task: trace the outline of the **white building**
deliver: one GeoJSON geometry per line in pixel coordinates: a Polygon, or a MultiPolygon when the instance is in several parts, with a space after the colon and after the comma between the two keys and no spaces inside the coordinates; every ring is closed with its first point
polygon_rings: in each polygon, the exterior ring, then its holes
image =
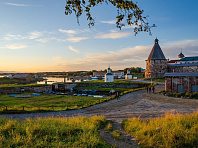
{"type": "Polygon", "coordinates": [[[114,80],[114,76],[111,72],[110,66],[107,70],[107,73],[105,75],[105,82],[113,82],[114,80]]]}
{"type": "Polygon", "coordinates": [[[127,74],[125,75],[125,79],[132,79],[132,73],[131,75],[130,70],[127,70],[127,74]]]}

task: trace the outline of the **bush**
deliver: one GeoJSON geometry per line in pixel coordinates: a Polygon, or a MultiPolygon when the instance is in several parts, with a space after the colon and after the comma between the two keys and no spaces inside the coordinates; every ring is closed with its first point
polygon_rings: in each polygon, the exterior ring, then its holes
{"type": "Polygon", "coordinates": [[[193,93],[192,97],[196,99],[198,99],[198,92],[194,92],[196,93],[193,93]]]}
{"type": "Polygon", "coordinates": [[[187,94],[186,92],[185,97],[190,98],[192,97],[192,94],[188,93],[187,94]]]}
{"type": "Polygon", "coordinates": [[[165,95],[170,96],[171,96],[171,92],[170,94],[169,92],[165,95]]]}
{"type": "Polygon", "coordinates": [[[176,96],[176,97],[180,98],[181,97],[181,93],[177,93],[176,96]]]}
{"type": "Polygon", "coordinates": [[[170,96],[175,97],[177,96],[177,93],[171,93],[173,94],[170,96]]]}

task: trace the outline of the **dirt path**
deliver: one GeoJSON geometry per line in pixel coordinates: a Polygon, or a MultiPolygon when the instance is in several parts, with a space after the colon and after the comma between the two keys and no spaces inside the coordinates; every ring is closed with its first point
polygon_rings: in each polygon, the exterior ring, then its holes
{"type": "MultiPolygon", "coordinates": [[[[7,117],[23,119],[28,118],[43,117],[47,117],[52,116],[65,118],[79,116],[89,116],[100,115],[105,117],[109,120],[114,121],[114,130],[120,130],[122,121],[129,118],[138,117],[141,119],[149,119],[163,116],[165,113],[169,112],[188,113],[192,113],[198,109],[198,100],[189,99],[185,99],[169,97],[158,94],[157,93],[165,88],[163,83],[156,86],[156,93],[148,93],[144,90],[133,92],[120,97],[120,99],[116,99],[90,107],[78,110],[71,111],[67,111],[48,113],[27,114],[7,115],[0,115],[7,117]]],[[[101,131],[101,136],[108,142],[119,147],[136,147],[132,137],[131,137],[122,131],[122,136],[125,137],[125,141],[118,141],[111,138],[110,134],[103,131],[101,131]]]]}

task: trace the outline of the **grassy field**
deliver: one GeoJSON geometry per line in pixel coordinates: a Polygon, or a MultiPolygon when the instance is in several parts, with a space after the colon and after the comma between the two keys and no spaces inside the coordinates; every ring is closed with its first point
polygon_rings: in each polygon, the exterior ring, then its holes
{"type": "Polygon", "coordinates": [[[0,84],[0,88],[13,87],[11,88],[16,87],[31,87],[29,86],[33,87],[46,86],[48,85],[45,84],[0,84]]]}
{"type": "MultiPolygon", "coordinates": [[[[19,98],[9,97],[9,95],[1,95],[0,98],[0,113],[4,114],[7,113],[21,113],[36,112],[40,112],[59,111],[68,110],[84,108],[93,105],[107,101],[115,98],[117,96],[113,95],[109,97],[107,97],[97,98],[99,97],[90,97],[62,95],[50,95],[42,94],[39,96],[33,96],[32,94],[31,98],[19,98]],[[7,109],[6,111],[6,107],[7,105],[7,109]]],[[[137,88],[135,89],[130,89],[126,91],[121,92],[120,95],[121,96],[131,92],[143,89],[145,88],[137,88]]]]}
{"type": "Polygon", "coordinates": [[[118,92],[122,91],[126,91],[131,89],[125,88],[106,88],[92,87],[75,87],[75,90],[83,89],[84,91],[84,89],[91,90],[106,91],[115,90],[116,91],[120,91],[118,92]]]}
{"type": "Polygon", "coordinates": [[[136,118],[125,120],[123,122],[123,127],[127,132],[128,133],[137,138],[137,143],[138,141],[140,145],[144,147],[162,147],[166,148],[179,147],[181,148],[186,147],[197,147],[198,145],[198,112],[195,113],[191,115],[184,116],[180,114],[168,114],[163,118],[159,119],[141,120],[136,118]]]}
{"type": "Polygon", "coordinates": [[[102,128],[106,125],[106,118],[95,116],[90,118],[84,117],[75,118],[67,119],[54,118],[38,119],[33,120],[29,119],[22,121],[8,119],[0,118],[0,147],[79,147],[86,148],[84,147],[95,148],[110,148],[111,146],[104,141],[100,136],[98,130],[102,128]]]}
{"type": "Polygon", "coordinates": [[[116,96],[102,98],[92,97],[75,96],[59,95],[50,95],[42,94],[39,96],[33,96],[32,94],[31,98],[19,98],[9,97],[9,95],[1,95],[0,98],[0,113],[8,112],[10,110],[11,113],[12,111],[12,110],[17,113],[18,112],[22,112],[23,114],[23,106],[25,111],[34,112],[54,111],[58,111],[75,109],[79,109],[85,107],[86,107],[100,103],[114,98],[116,96]],[[7,109],[8,111],[5,111],[5,106],[7,106],[7,109]]]}
{"type": "MultiPolygon", "coordinates": [[[[165,78],[161,78],[157,79],[152,79],[152,81],[159,82],[165,82],[165,78]]],[[[143,79],[146,81],[151,81],[151,79],[143,79]]]]}

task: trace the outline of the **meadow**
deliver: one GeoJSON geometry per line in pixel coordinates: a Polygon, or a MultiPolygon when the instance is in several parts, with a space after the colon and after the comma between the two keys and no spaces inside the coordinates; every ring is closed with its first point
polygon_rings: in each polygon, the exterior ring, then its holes
{"type": "Polygon", "coordinates": [[[60,111],[67,110],[78,109],[89,106],[104,102],[105,101],[115,98],[115,96],[99,98],[100,97],[86,97],[80,96],[60,95],[52,95],[42,94],[39,96],[33,96],[33,95],[29,98],[19,98],[9,97],[9,95],[1,95],[0,98],[0,113],[16,113],[33,112],[37,112],[56,111],[60,111]],[[6,108],[7,106],[7,110],[6,108]]]}
{"type": "MultiPolygon", "coordinates": [[[[115,98],[116,96],[114,95],[107,97],[98,98],[96,97],[74,96],[68,95],[58,95],[40,94],[40,96],[33,96],[33,95],[29,98],[19,98],[9,97],[9,95],[5,94],[1,95],[0,96],[0,113],[26,113],[39,112],[60,111],[78,109],[84,108],[90,106],[110,100],[115,98]]],[[[139,90],[144,89],[144,87],[140,88],[133,89],[119,88],[112,88],[116,90],[117,91],[121,92],[120,95],[121,96],[128,93],[139,90]]],[[[85,87],[76,89],[89,89],[103,91],[109,91],[113,89],[111,88],[107,88],[89,87],[85,87]]],[[[114,82],[111,83],[124,83],[128,84],[135,83],[128,81],[118,80],[114,82]]],[[[101,81],[95,81],[93,82],[84,82],[87,83],[101,83],[101,81]]],[[[30,93],[24,93],[21,95],[32,94],[30,93]]],[[[35,85],[27,85],[30,86],[38,86],[34,84],[35,85]]],[[[144,86],[142,82],[140,86],[144,86]]],[[[6,87],[12,87],[12,85],[10,85],[6,87]]],[[[12,84],[16,86],[15,87],[19,85],[12,84]]]]}
{"type": "Polygon", "coordinates": [[[106,124],[106,118],[98,116],[93,117],[81,117],[68,119],[52,118],[48,118],[28,119],[23,121],[0,118],[0,147],[58,147],[84,147],[95,148],[93,147],[102,148],[108,148],[113,147],[108,144],[103,140],[99,134],[99,129],[104,128],[106,124]]]}
{"type": "MultiPolygon", "coordinates": [[[[152,81],[159,82],[165,82],[165,78],[160,78],[156,79],[152,79],[152,81]]],[[[143,79],[146,81],[151,81],[151,79],[143,79]]]]}
{"type": "Polygon", "coordinates": [[[188,115],[175,114],[167,113],[164,118],[145,120],[141,120],[137,118],[129,119],[123,121],[123,127],[126,132],[133,136],[137,139],[136,141],[143,147],[161,147],[165,148],[180,147],[197,147],[198,145],[198,112],[188,115]]]}

